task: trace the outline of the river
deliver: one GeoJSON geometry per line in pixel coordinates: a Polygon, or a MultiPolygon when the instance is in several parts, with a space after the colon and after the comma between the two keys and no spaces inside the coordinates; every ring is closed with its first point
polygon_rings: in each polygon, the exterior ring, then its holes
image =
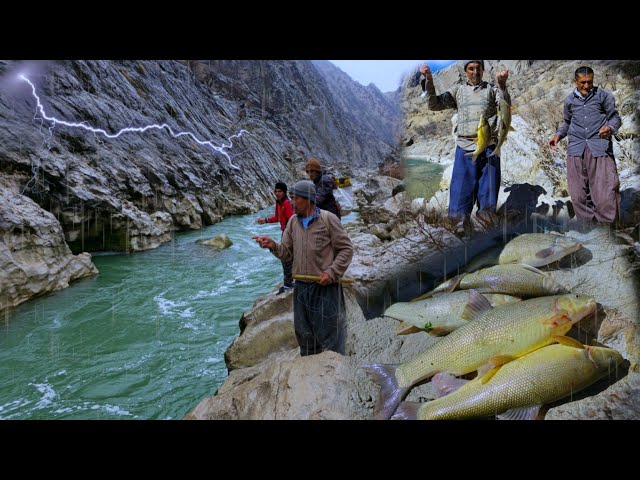
{"type": "MultiPolygon", "coordinates": [[[[282,279],[281,263],[267,251],[259,248],[251,236],[264,233],[280,240],[279,224],[257,225],[255,219],[274,214],[272,206],[254,214],[230,217],[219,223],[197,231],[177,233],[171,242],[153,250],[131,254],[94,254],[93,260],[100,272],[98,276],[76,282],[66,289],[27,302],[0,319],[0,419],[180,419],[203,398],[212,395],[227,376],[223,353],[239,332],[238,322],[243,312],[251,307],[257,298],[273,290],[282,279]],[[195,242],[226,233],[234,244],[221,252],[195,242]]],[[[352,214],[342,220],[347,222],[357,216],[352,214]]]]}

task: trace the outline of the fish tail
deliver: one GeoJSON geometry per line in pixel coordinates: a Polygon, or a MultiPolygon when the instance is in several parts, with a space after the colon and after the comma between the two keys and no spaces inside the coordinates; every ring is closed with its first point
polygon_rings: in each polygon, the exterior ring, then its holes
{"type": "Polygon", "coordinates": [[[418,416],[419,410],[424,404],[419,402],[401,402],[391,420],[417,420],[418,416]]]}
{"type": "Polygon", "coordinates": [[[374,415],[376,419],[387,420],[391,417],[402,400],[409,390],[410,387],[399,387],[395,372],[399,365],[371,364],[361,367],[367,372],[374,382],[378,384],[381,388],[379,398],[374,410],[374,415]]]}

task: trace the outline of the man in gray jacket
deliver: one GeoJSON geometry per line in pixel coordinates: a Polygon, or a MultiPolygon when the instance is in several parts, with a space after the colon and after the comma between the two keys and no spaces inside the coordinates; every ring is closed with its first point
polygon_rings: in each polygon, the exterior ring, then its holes
{"type": "Polygon", "coordinates": [[[285,261],[293,261],[293,275],[317,276],[321,279],[317,282],[297,279],[294,285],[294,327],[302,356],[316,354],[326,350],[331,350],[343,354],[345,345],[344,305],[342,289],[338,281],[347,269],[353,257],[353,248],[350,240],[337,216],[325,210],[321,211],[315,204],[316,192],[314,184],[310,181],[303,180],[296,183],[290,191],[293,201],[295,215],[291,218],[286,227],[280,244],[266,236],[257,236],[253,237],[262,248],[267,248],[278,258],[285,261]]]}
{"type": "Polygon", "coordinates": [[[575,89],[564,99],[564,119],[557,132],[549,141],[549,146],[554,150],[562,138],[568,135],[569,141],[567,153],[567,175],[569,191],[577,218],[586,222],[612,223],[618,218],[620,206],[619,179],[613,153],[612,135],[616,135],[622,122],[619,114],[615,107],[615,100],[613,94],[599,87],[593,87],[594,72],[589,66],[582,66],[575,71],[575,89]]]}

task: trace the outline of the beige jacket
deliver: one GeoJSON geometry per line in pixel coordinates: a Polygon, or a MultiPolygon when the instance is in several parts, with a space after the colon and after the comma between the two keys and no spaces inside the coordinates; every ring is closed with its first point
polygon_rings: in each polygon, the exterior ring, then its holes
{"type": "Polygon", "coordinates": [[[338,217],[332,213],[326,212],[326,225],[320,215],[320,210],[316,208],[316,212],[307,229],[305,230],[300,219],[295,214],[289,221],[284,231],[281,243],[276,243],[275,249],[271,251],[276,257],[284,261],[293,261],[292,275],[312,275],[319,276],[326,271],[333,281],[337,280],[344,274],[351,262],[353,254],[353,246],[338,217]]]}

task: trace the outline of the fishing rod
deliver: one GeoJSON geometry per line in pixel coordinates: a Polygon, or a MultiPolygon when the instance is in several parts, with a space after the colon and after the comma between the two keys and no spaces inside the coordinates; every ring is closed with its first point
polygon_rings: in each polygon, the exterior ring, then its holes
{"type": "MultiPolygon", "coordinates": [[[[294,275],[292,276],[294,280],[313,281],[320,281],[321,277],[320,276],[306,275],[294,275]]],[[[339,279],[338,282],[341,283],[353,283],[356,281],[353,279],[339,279]]]]}

